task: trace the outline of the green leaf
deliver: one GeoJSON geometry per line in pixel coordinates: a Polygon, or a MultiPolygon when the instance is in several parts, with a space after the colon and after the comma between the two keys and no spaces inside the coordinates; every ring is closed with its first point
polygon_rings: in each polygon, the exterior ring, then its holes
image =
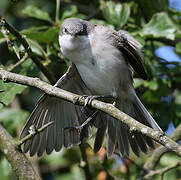
{"type": "MultiPolygon", "coordinates": [[[[1,80],[0,79],[0,84],[1,90],[5,90],[5,92],[0,93],[0,102],[2,102],[6,105],[9,105],[12,101],[17,93],[18,94],[19,94],[23,92],[23,91],[26,87],[26,86],[18,84],[13,83],[9,82],[11,83],[5,83],[1,80]]],[[[3,105],[1,103],[0,105],[0,109],[1,109],[3,105]]]]}
{"type": "Polygon", "coordinates": [[[48,26],[39,26],[37,27],[33,27],[26,29],[22,30],[21,33],[24,34],[29,34],[39,32],[45,31],[50,27],[48,26]]]}
{"type": "Polygon", "coordinates": [[[144,86],[149,88],[150,90],[154,90],[153,91],[158,89],[158,82],[153,80],[151,81],[144,81],[144,86]]]}
{"type": "Polygon", "coordinates": [[[12,169],[9,163],[5,157],[1,157],[0,164],[1,173],[0,176],[1,179],[6,180],[13,179],[12,174],[12,169]]]}
{"type": "Polygon", "coordinates": [[[44,11],[43,11],[35,6],[31,5],[27,6],[24,10],[23,8],[22,13],[29,16],[30,17],[32,17],[38,19],[47,21],[52,23],[52,21],[48,13],[44,11]]]}
{"type": "Polygon", "coordinates": [[[137,88],[143,85],[145,87],[149,88],[149,89],[154,91],[158,89],[158,82],[154,80],[150,81],[145,81],[141,79],[135,78],[134,79],[134,87],[137,88]]]}
{"type": "Polygon", "coordinates": [[[52,42],[53,42],[53,43],[58,41],[58,37],[59,27],[57,26],[58,27],[53,27],[43,31],[36,29],[32,30],[34,29],[29,30],[28,32],[28,30],[21,32],[25,35],[26,35],[27,38],[38,41],[40,43],[44,43],[48,44],[52,42]]]}
{"type": "Polygon", "coordinates": [[[8,131],[11,131],[17,128],[19,125],[24,123],[27,119],[29,115],[30,114],[26,111],[22,110],[17,110],[9,108],[4,108],[0,110],[0,114],[1,114],[0,118],[0,122],[3,122],[3,124],[6,128],[7,126],[8,131]]]}
{"type": "Polygon", "coordinates": [[[137,88],[143,85],[144,83],[144,81],[142,79],[134,78],[134,88],[137,88]]]}
{"type": "Polygon", "coordinates": [[[176,44],[176,49],[175,50],[177,54],[181,55],[181,42],[180,42],[176,44]]]}
{"type": "Polygon", "coordinates": [[[33,52],[38,55],[43,56],[43,54],[41,49],[43,49],[38,43],[32,40],[27,39],[28,42],[33,52]]]}
{"type": "Polygon", "coordinates": [[[76,6],[74,5],[72,5],[72,6],[65,10],[63,13],[61,20],[63,20],[70,17],[75,16],[73,15],[77,14],[78,11],[76,6]]]}
{"type": "Polygon", "coordinates": [[[3,38],[4,37],[1,31],[0,32],[0,38],[3,38]]]}
{"type": "Polygon", "coordinates": [[[142,30],[143,35],[147,36],[147,37],[164,38],[172,39],[173,40],[175,36],[174,33],[176,30],[176,28],[169,17],[168,17],[167,13],[163,12],[162,13],[158,13],[154,15],[148,24],[144,25],[143,29],[142,30]]]}
{"type": "Polygon", "coordinates": [[[130,15],[130,4],[126,3],[121,4],[119,3],[115,3],[111,1],[106,2],[102,1],[101,2],[101,9],[105,18],[109,23],[114,25],[118,27],[119,28],[120,28],[126,24],[130,15]]]}

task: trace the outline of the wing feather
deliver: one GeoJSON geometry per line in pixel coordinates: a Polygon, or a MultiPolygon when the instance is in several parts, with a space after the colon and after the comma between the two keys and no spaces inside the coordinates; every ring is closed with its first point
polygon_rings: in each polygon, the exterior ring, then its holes
{"type": "Polygon", "coordinates": [[[112,33],[114,38],[114,46],[120,50],[125,56],[125,58],[129,64],[133,67],[134,71],[142,78],[146,80],[147,79],[147,75],[144,68],[143,61],[143,56],[141,50],[141,46],[128,32],[121,30],[117,32],[113,31],[115,32],[112,33]]]}
{"type": "MultiPolygon", "coordinates": [[[[25,136],[29,134],[30,127],[33,125],[36,129],[38,129],[49,122],[55,122],[51,126],[47,128],[42,132],[33,137],[29,140],[24,143],[24,152],[29,152],[32,157],[36,152],[38,156],[42,155],[45,150],[48,155],[54,150],[59,151],[63,145],[66,147],[71,147],[72,145],[76,145],[80,143],[82,139],[90,137],[91,133],[89,125],[83,129],[84,133],[83,132],[84,137],[81,137],[81,133],[76,130],[66,131],[62,130],[66,127],[80,126],[87,118],[83,116],[80,117],[80,107],[64,100],[44,94],[40,99],[28,120],[20,135],[20,139],[24,138],[25,136]]],[[[74,64],[71,64],[68,70],[59,80],[54,86],[82,95],[90,95],[91,93],[82,80],[74,64]]]]}

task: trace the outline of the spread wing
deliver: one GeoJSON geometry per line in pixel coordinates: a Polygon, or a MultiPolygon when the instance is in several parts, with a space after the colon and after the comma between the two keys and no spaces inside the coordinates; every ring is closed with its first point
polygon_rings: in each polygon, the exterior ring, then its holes
{"type": "Polygon", "coordinates": [[[114,42],[114,46],[120,50],[123,54],[128,62],[133,68],[136,73],[142,78],[146,80],[147,79],[147,75],[144,68],[143,61],[143,56],[141,52],[141,46],[128,32],[121,30],[117,32],[113,32],[114,42]]]}
{"type": "MultiPolygon", "coordinates": [[[[34,110],[31,114],[27,122],[20,135],[20,139],[21,139],[28,135],[31,128],[33,125],[37,129],[48,123],[53,121],[54,123],[47,128],[42,132],[36,135],[29,140],[24,143],[24,152],[30,152],[30,156],[33,156],[36,152],[38,156],[41,156],[46,149],[48,155],[54,150],[59,151],[63,146],[68,147],[72,147],[70,146],[79,144],[84,136],[84,138],[91,136],[91,129],[89,125],[83,129],[80,134],[77,130],[64,130],[65,127],[72,127],[79,126],[87,119],[81,111],[80,109],[81,107],[73,104],[62,99],[54,97],[44,94],[39,100],[34,110]]],[[[89,95],[91,94],[85,85],[80,76],[75,66],[76,65],[71,64],[67,72],[61,77],[55,85],[56,86],[68,91],[82,95],[89,95]]]]}

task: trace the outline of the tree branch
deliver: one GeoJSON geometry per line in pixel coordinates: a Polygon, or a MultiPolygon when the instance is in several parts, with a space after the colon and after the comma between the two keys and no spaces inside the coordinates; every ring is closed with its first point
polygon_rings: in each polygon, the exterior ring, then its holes
{"type": "Polygon", "coordinates": [[[22,58],[22,59],[19,60],[16,64],[10,65],[10,68],[9,66],[8,71],[12,71],[21,64],[27,59],[28,55],[26,52],[25,54],[22,58]]]}
{"type": "Polygon", "coordinates": [[[29,134],[22,139],[18,142],[18,146],[20,146],[28,140],[30,139],[37,134],[43,131],[48,127],[53,124],[53,120],[52,122],[50,122],[41,127],[42,128],[36,129],[32,129],[35,127],[31,127],[33,128],[29,130],[31,130],[30,134],[29,134]]]}
{"type": "Polygon", "coordinates": [[[20,55],[19,52],[14,45],[14,43],[9,39],[8,35],[9,33],[5,28],[1,27],[0,30],[4,37],[7,43],[8,47],[12,47],[18,59],[20,59],[20,55]]]}
{"type": "MultiPolygon", "coordinates": [[[[159,147],[153,151],[153,152],[150,158],[148,159],[147,160],[145,164],[144,165],[144,170],[146,170],[148,172],[154,168],[159,160],[160,160],[161,156],[165,153],[171,150],[163,146],[161,146],[159,147]]],[[[178,141],[181,137],[181,124],[180,124],[171,135],[170,138],[175,141],[178,141]]]]}
{"type": "MultiPolygon", "coordinates": [[[[141,170],[137,178],[136,178],[137,180],[141,179],[147,175],[145,174],[149,174],[152,171],[159,161],[160,159],[165,153],[170,151],[171,150],[163,146],[160,146],[158,147],[153,151],[151,155],[146,161],[146,162],[143,167],[143,170],[141,170]]],[[[181,123],[170,136],[171,139],[175,141],[179,141],[177,140],[181,139],[181,123]]]]}
{"type": "Polygon", "coordinates": [[[163,180],[163,177],[164,173],[165,173],[170,170],[173,169],[177,168],[177,167],[181,166],[181,161],[180,161],[176,163],[167,167],[154,171],[150,171],[147,175],[145,175],[143,179],[149,179],[154,176],[156,175],[160,175],[162,178],[163,180]]]}
{"type": "Polygon", "coordinates": [[[56,82],[56,80],[54,76],[50,70],[49,72],[49,69],[41,63],[37,56],[34,54],[32,50],[25,37],[26,36],[21,35],[14,27],[7,23],[5,19],[2,17],[0,21],[2,25],[3,26],[8,30],[15,36],[17,37],[17,38],[22,44],[24,48],[28,54],[29,56],[38,67],[40,69],[50,82],[51,84],[55,84],[56,82]]]}
{"type": "Polygon", "coordinates": [[[13,170],[18,178],[18,179],[23,180],[25,179],[39,180],[41,179],[39,175],[34,169],[32,165],[29,161],[24,154],[19,151],[16,141],[10,135],[0,124],[0,149],[4,154],[11,165],[13,170]]]}
{"type": "Polygon", "coordinates": [[[56,0],[56,12],[55,21],[58,25],[59,17],[59,15],[60,11],[59,13],[60,7],[60,0],[56,0]]]}
{"type": "MultiPolygon", "coordinates": [[[[111,104],[102,102],[97,100],[93,100],[91,106],[108,114],[125,124],[130,128],[130,131],[136,131],[141,133],[153,139],[157,142],[163,145],[169,149],[175,152],[180,156],[181,156],[181,146],[172,140],[168,137],[162,132],[153,130],[152,128],[146,126],[135,120],[123,112],[122,112],[111,104]]],[[[9,81],[26,85],[32,86],[40,89],[46,93],[53,96],[66,100],[75,104],[82,105],[86,104],[85,103],[85,97],[78,95],[53,86],[38,79],[12,73],[4,70],[0,70],[0,78],[4,80],[5,81],[9,81]]]]}
{"type": "Polygon", "coordinates": [[[80,163],[80,167],[84,170],[85,174],[86,180],[92,180],[93,178],[91,173],[90,170],[87,158],[86,151],[86,144],[85,143],[81,143],[79,146],[82,158],[82,163],[80,163]]]}

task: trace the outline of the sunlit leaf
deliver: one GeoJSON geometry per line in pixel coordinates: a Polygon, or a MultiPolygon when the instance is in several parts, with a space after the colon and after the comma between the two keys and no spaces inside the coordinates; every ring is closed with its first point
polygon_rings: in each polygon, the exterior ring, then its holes
{"type": "Polygon", "coordinates": [[[151,81],[144,81],[144,86],[149,88],[151,90],[157,90],[158,86],[158,82],[153,80],[151,81]]]}
{"type": "Polygon", "coordinates": [[[160,13],[158,13],[154,15],[148,24],[144,25],[143,29],[142,30],[143,35],[150,37],[161,38],[161,37],[163,38],[174,39],[175,36],[174,33],[176,31],[176,27],[174,27],[174,25],[168,15],[164,12],[160,13]]]}
{"type": "Polygon", "coordinates": [[[101,9],[105,18],[109,23],[114,25],[120,28],[126,24],[130,15],[130,4],[126,3],[115,3],[111,1],[106,2],[102,1],[101,2],[101,9]]]}
{"type": "MultiPolygon", "coordinates": [[[[16,94],[21,94],[26,87],[26,86],[14,83],[5,83],[1,80],[0,79],[0,84],[1,90],[4,90],[5,92],[0,93],[0,102],[2,102],[6,105],[9,105],[12,101],[14,98],[16,94]]],[[[2,104],[0,104],[0,108],[2,108],[2,104]]]]}
{"type": "Polygon", "coordinates": [[[144,81],[142,79],[134,78],[134,87],[137,88],[144,84],[144,81]]]}
{"type": "Polygon", "coordinates": [[[33,52],[38,55],[42,56],[43,55],[42,51],[42,47],[37,43],[32,40],[27,39],[28,42],[33,52]]]}
{"type": "Polygon", "coordinates": [[[17,127],[21,124],[25,122],[28,117],[29,113],[23,110],[17,110],[9,108],[4,108],[0,110],[0,114],[1,114],[0,118],[0,122],[3,122],[3,124],[7,129],[8,127],[8,131],[11,131],[17,127]]]}

